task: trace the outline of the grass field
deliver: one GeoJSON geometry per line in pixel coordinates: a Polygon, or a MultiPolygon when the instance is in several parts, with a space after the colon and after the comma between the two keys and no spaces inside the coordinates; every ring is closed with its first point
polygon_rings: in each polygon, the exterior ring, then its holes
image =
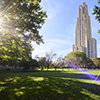
{"type": "MultiPolygon", "coordinates": [[[[82,72],[75,70],[67,70],[61,71],[63,70],[56,70],[58,71],[50,70],[48,71],[44,70],[46,71],[30,72],[14,72],[4,71],[0,71],[0,100],[100,100],[100,81],[96,81],[93,79],[88,75],[87,75],[83,72],[82,72]]],[[[100,70],[87,70],[88,73],[95,75],[95,76],[100,74],[100,70]]]]}

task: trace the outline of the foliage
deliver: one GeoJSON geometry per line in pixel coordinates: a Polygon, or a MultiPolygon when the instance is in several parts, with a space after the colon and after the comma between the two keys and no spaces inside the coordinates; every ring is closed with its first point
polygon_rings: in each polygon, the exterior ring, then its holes
{"type": "Polygon", "coordinates": [[[48,68],[52,67],[52,63],[53,59],[56,55],[57,54],[52,51],[51,52],[46,52],[45,57],[38,58],[40,57],[36,56],[38,57],[35,57],[39,59],[39,64],[41,68],[42,71],[44,68],[47,68],[48,71],[48,68]]]}
{"type": "Polygon", "coordinates": [[[24,71],[25,70],[32,68],[33,70],[38,67],[39,67],[39,62],[38,64],[37,60],[33,59],[30,57],[28,61],[24,59],[23,59],[19,62],[19,66],[22,67],[24,67],[24,71]]]}
{"type": "Polygon", "coordinates": [[[39,35],[39,31],[44,23],[47,16],[45,11],[43,11],[41,6],[40,5],[41,0],[2,0],[0,6],[0,48],[1,54],[0,52],[0,57],[7,60],[7,59],[20,60],[23,58],[24,59],[28,60],[31,54],[32,49],[33,51],[31,44],[32,41],[36,42],[38,44],[43,43],[43,41],[42,36],[39,35]]]}
{"type": "Polygon", "coordinates": [[[88,65],[88,69],[89,69],[93,68],[94,70],[95,66],[92,60],[90,59],[92,58],[88,58],[87,61],[88,65]]]}
{"type": "Polygon", "coordinates": [[[8,64],[7,60],[0,58],[0,65],[4,66],[8,64]]]}
{"type": "Polygon", "coordinates": [[[92,58],[93,63],[95,64],[96,68],[100,68],[100,58],[92,58]]]}
{"type": "Polygon", "coordinates": [[[55,53],[51,50],[50,52],[46,52],[46,56],[45,54],[46,60],[46,65],[47,71],[48,69],[52,63],[54,58],[54,56],[55,58],[57,54],[55,53]]]}
{"type": "Polygon", "coordinates": [[[65,62],[63,62],[63,58],[62,57],[58,57],[56,63],[56,67],[57,67],[61,68],[66,66],[65,62]]]}
{"type": "Polygon", "coordinates": [[[39,68],[39,63],[36,59],[32,59],[31,62],[31,66],[34,71],[35,68],[39,68]]]}
{"type": "MultiPolygon", "coordinates": [[[[94,14],[96,19],[100,24],[100,0],[98,0],[98,2],[99,6],[96,6],[95,4],[93,11],[94,11],[93,15],[94,14]]],[[[100,30],[98,30],[99,35],[100,34],[100,30]]]]}
{"type": "MultiPolygon", "coordinates": [[[[77,66],[79,67],[82,66],[86,66],[87,64],[87,59],[86,54],[82,51],[83,52],[78,51],[75,51],[71,52],[64,57],[65,62],[67,63],[67,62],[77,66]]],[[[70,66],[70,65],[69,64],[69,66],[70,66]]]]}
{"type": "Polygon", "coordinates": [[[39,61],[39,65],[41,68],[42,71],[46,66],[46,57],[41,57],[39,61]]]}

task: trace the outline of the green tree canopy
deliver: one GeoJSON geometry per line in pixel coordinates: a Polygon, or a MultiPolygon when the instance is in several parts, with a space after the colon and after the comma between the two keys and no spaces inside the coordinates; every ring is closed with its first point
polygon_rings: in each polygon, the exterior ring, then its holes
{"type": "Polygon", "coordinates": [[[31,55],[31,51],[33,50],[31,44],[32,41],[36,42],[38,44],[43,43],[43,41],[42,36],[39,35],[39,31],[44,23],[47,16],[45,11],[43,11],[41,6],[40,5],[41,0],[2,0],[0,6],[0,43],[1,49],[0,47],[1,55],[0,53],[1,58],[10,59],[19,59],[21,58],[28,59],[28,56],[31,55]]]}
{"type": "Polygon", "coordinates": [[[95,68],[95,67],[94,63],[91,58],[88,58],[87,61],[88,65],[87,63],[89,69],[94,68],[95,68]]]}
{"type": "Polygon", "coordinates": [[[22,61],[19,61],[18,65],[21,67],[24,67],[25,70],[32,68],[33,70],[38,67],[39,67],[39,64],[37,60],[36,59],[32,59],[30,56],[29,60],[30,61],[28,61],[24,59],[20,60],[22,61]]]}
{"type": "Polygon", "coordinates": [[[100,58],[92,58],[93,63],[94,63],[97,68],[100,68],[100,58]]]}
{"type": "Polygon", "coordinates": [[[69,62],[73,64],[73,65],[77,65],[78,67],[82,66],[86,66],[87,64],[87,59],[86,54],[82,51],[83,52],[78,51],[75,51],[71,52],[64,57],[65,61],[65,62],[69,62]]]}
{"type": "Polygon", "coordinates": [[[46,69],[46,57],[41,57],[39,60],[39,65],[41,68],[42,71],[45,67],[46,69]]]}

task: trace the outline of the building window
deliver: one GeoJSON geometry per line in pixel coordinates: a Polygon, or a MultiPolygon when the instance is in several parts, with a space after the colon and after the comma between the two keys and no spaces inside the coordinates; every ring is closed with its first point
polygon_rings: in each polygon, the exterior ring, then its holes
{"type": "Polygon", "coordinates": [[[79,9],[79,13],[80,21],[80,46],[81,44],[81,9],[79,9]]]}
{"type": "Polygon", "coordinates": [[[91,53],[93,53],[93,49],[92,40],[91,43],[91,53]]]}
{"type": "Polygon", "coordinates": [[[83,13],[85,13],[85,7],[83,7],[83,13]]]}

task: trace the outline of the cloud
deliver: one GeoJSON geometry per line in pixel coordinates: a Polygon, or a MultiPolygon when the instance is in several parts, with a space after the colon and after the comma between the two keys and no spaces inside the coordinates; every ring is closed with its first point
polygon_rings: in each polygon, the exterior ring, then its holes
{"type": "Polygon", "coordinates": [[[68,0],[73,4],[74,4],[74,0],[68,0]]]}
{"type": "Polygon", "coordinates": [[[99,49],[100,48],[100,44],[97,44],[97,48],[99,49]]]}
{"type": "Polygon", "coordinates": [[[62,34],[58,34],[59,37],[65,38],[65,33],[64,35],[62,34]]]}
{"type": "Polygon", "coordinates": [[[64,53],[67,54],[67,52],[69,52],[71,50],[69,46],[72,45],[71,41],[63,40],[62,39],[50,39],[45,41],[45,44],[37,45],[35,43],[32,43],[32,44],[35,49],[34,49],[34,51],[32,52],[32,56],[34,59],[35,55],[37,55],[41,57],[46,55],[45,54],[46,52],[50,52],[51,50],[53,50],[56,52],[60,55],[60,53],[63,55],[64,55],[64,53]],[[65,49],[65,48],[68,48],[68,49],[65,49]],[[65,47],[65,48],[62,47],[65,47]],[[68,47],[69,47],[69,48],[68,47]],[[66,51],[66,52],[65,52],[66,51]]]}
{"type": "Polygon", "coordinates": [[[37,56],[41,57],[45,56],[45,53],[51,51],[49,50],[53,50],[53,47],[54,49],[57,45],[53,43],[48,43],[50,42],[44,44],[38,45],[34,45],[34,49],[35,48],[33,52],[32,51],[32,55],[33,59],[35,55],[39,55],[37,56]]]}
{"type": "Polygon", "coordinates": [[[68,33],[66,34],[73,36],[71,35],[75,35],[75,28],[76,22],[73,23],[75,24],[71,24],[64,30],[68,33]]]}
{"type": "Polygon", "coordinates": [[[67,38],[65,39],[68,40],[72,42],[73,45],[75,41],[75,26],[76,22],[72,23],[74,24],[67,25],[69,26],[65,29],[66,34],[64,36],[60,34],[57,36],[61,37],[60,36],[63,38],[67,38]]]}
{"type": "Polygon", "coordinates": [[[53,2],[49,0],[43,0],[41,4],[47,12],[48,18],[49,19],[54,18],[52,17],[56,16],[56,14],[60,12],[62,7],[62,5],[58,2],[53,2]]]}
{"type": "Polygon", "coordinates": [[[72,51],[72,48],[68,48],[68,49],[61,50],[57,52],[59,54],[63,57],[68,54],[68,53],[72,51]]]}
{"type": "Polygon", "coordinates": [[[60,45],[71,45],[72,44],[71,41],[64,40],[60,39],[52,39],[47,41],[50,42],[60,45]]]}

